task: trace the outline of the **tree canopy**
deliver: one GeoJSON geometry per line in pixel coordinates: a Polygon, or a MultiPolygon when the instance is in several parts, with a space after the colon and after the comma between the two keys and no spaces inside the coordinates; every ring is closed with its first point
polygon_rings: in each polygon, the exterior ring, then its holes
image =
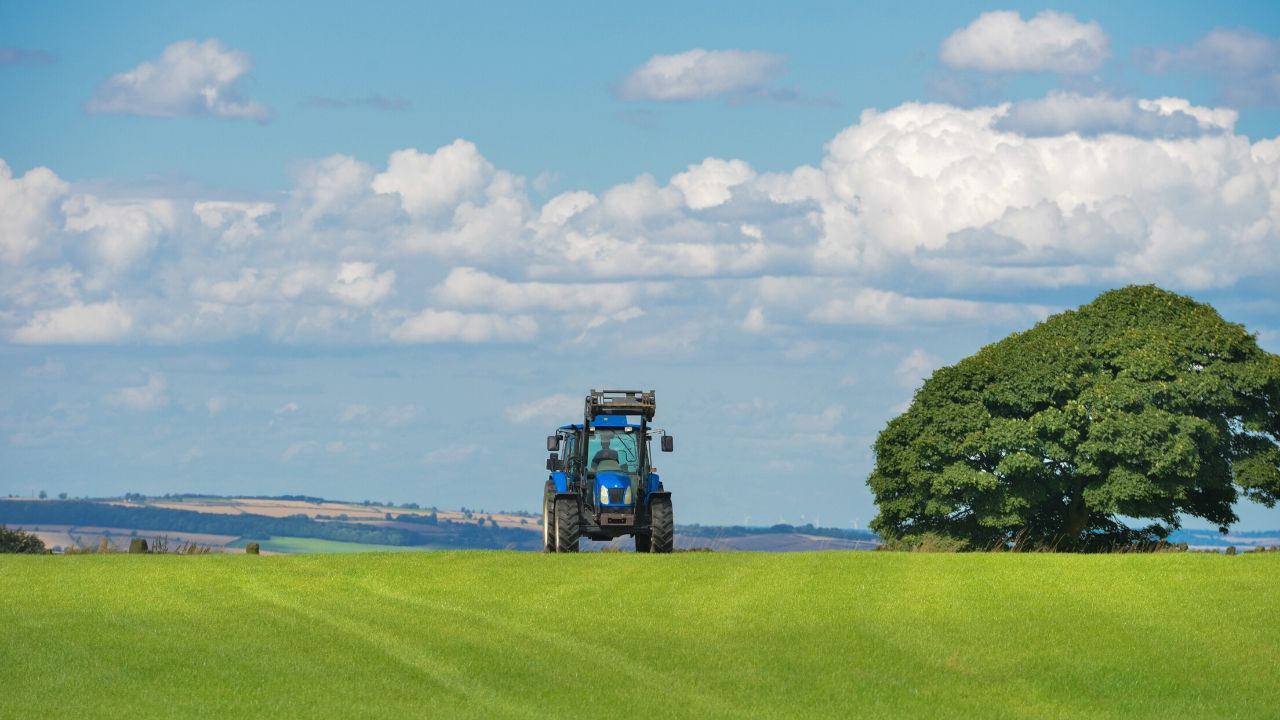
{"type": "Polygon", "coordinates": [[[909,409],[889,423],[875,441],[876,466],[868,481],[880,510],[871,527],[886,539],[899,540],[931,534],[963,541],[968,548],[979,549],[1015,543],[1024,548],[1082,549],[1165,537],[1183,514],[1207,519],[1224,531],[1237,519],[1232,507],[1240,495],[1272,507],[1280,493],[1280,357],[1263,351],[1243,326],[1227,322],[1210,306],[1152,286],[1134,286],[1104,293],[1086,306],[1051,317],[1026,332],[1016,333],[951,366],[936,371],[917,392],[909,409]],[[1153,521],[1143,529],[1130,529],[1130,519],[1153,521]]]}

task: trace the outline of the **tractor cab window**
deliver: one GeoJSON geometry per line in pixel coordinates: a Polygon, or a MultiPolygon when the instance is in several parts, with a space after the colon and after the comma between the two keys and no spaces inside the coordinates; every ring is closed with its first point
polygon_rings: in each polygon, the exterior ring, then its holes
{"type": "Polygon", "coordinates": [[[640,472],[639,463],[638,440],[636,432],[627,432],[621,429],[602,429],[592,429],[588,445],[587,469],[591,471],[612,470],[634,474],[640,472]]]}

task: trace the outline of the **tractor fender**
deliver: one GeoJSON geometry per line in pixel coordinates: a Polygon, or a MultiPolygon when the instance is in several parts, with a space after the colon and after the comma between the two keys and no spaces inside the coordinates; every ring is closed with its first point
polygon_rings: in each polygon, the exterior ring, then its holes
{"type": "Polygon", "coordinates": [[[551,472],[550,479],[553,481],[557,494],[568,492],[568,482],[566,474],[562,471],[551,472]]]}
{"type": "Polygon", "coordinates": [[[664,497],[670,499],[672,493],[668,491],[657,491],[653,492],[647,493],[645,498],[647,503],[651,503],[655,497],[664,497]]]}

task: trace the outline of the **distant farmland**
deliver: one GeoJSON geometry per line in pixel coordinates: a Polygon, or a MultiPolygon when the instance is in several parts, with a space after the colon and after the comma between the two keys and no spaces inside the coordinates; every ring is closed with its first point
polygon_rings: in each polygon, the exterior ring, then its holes
{"type": "Polygon", "coordinates": [[[1273,718],[1280,703],[1280,553],[1071,556],[998,554],[819,553],[803,554],[703,553],[664,556],[445,552],[288,557],[208,556],[0,556],[0,660],[5,668],[0,718],[270,717],[543,718],[581,717],[813,718],[1273,718]]]}
{"type": "MultiPolygon", "coordinates": [[[[260,498],[191,495],[178,497],[78,500],[0,499],[0,523],[33,531],[51,547],[97,546],[104,538],[115,547],[127,546],[129,537],[166,537],[171,543],[194,542],[217,551],[239,551],[247,541],[259,541],[265,551],[289,553],[348,552],[392,547],[408,549],[495,549],[540,550],[542,546],[540,519],[531,513],[452,510],[336,501],[302,497],[260,498]]],[[[878,542],[868,531],[781,525],[766,528],[677,525],[677,546],[733,550],[795,551],[834,549],[872,549],[878,542]]],[[[612,547],[632,548],[630,537],[613,542],[612,547]]],[[[583,549],[599,549],[607,545],[586,542],[583,549]]]]}

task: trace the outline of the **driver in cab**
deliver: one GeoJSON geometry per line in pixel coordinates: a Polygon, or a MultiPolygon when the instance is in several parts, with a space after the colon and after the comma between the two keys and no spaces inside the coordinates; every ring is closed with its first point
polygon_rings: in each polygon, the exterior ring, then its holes
{"type": "Polygon", "coordinates": [[[616,464],[620,460],[617,451],[610,448],[612,438],[611,434],[602,434],[601,439],[601,446],[592,459],[591,464],[591,468],[593,471],[597,470],[600,464],[606,461],[612,461],[616,464]]]}

